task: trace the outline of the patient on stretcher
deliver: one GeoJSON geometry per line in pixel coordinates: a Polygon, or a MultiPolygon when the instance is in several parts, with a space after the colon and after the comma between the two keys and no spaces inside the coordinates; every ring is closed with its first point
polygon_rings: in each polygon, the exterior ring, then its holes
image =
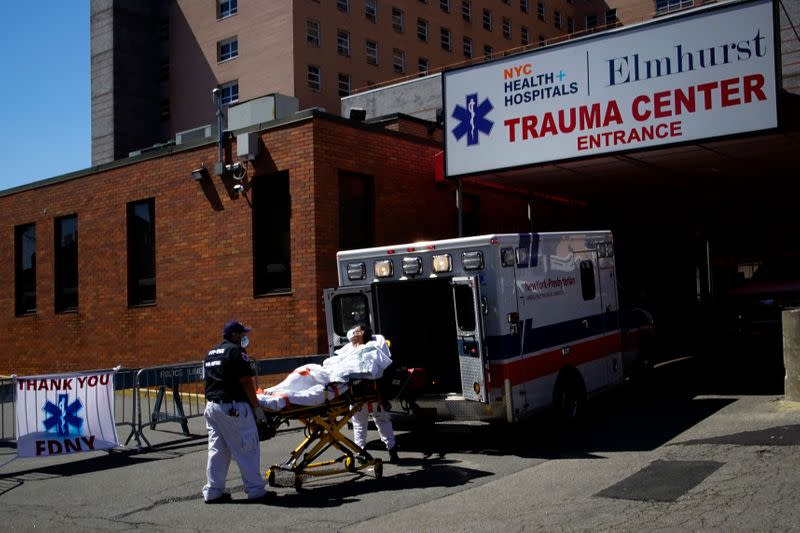
{"type": "Polygon", "coordinates": [[[362,379],[376,380],[382,377],[384,370],[392,363],[386,340],[383,336],[376,334],[368,343],[358,346],[349,343],[336,351],[334,356],[324,360],[322,365],[312,364],[304,365],[296,369],[280,383],[257,395],[258,401],[262,408],[272,411],[279,411],[292,405],[309,406],[321,405],[334,399],[348,390],[351,381],[362,379]]]}

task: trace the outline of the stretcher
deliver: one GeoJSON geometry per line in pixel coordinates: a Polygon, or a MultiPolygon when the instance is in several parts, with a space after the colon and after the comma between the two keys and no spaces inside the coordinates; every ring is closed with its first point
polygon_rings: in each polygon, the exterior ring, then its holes
{"type": "Polygon", "coordinates": [[[264,477],[270,486],[284,486],[293,484],[295,490],[301,490],[303,482],[306,478],[319,477],[347,473],[353,473],[372,468],[376,478],[381,479],[383,472],[383,464],[381,459],[373,458],[346,436],[342,432],[352,417],[361,410],[365,403],[380,401],[377,385],[374,380],[360,380],[351,383],[347,391],[315,406],[301,406],[289,405],[280,411],[266,412],[268,430],[273,436],[279,426],[292,420],[296,420],[304,424],[304,438],[283,463],[271,465],[265,472],[264,477]],[[326,460],[319,460],[322,455],[331,448],[338,450],[342,455],[326,460]],[[288,476],[290,483],[284,482],[288,476]],[[356,459],[359,454],[362,460],[356,459]]]}

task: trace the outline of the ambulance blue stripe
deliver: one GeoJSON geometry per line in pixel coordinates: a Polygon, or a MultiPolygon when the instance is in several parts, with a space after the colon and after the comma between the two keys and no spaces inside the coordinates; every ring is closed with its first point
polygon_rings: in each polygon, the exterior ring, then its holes
{"type": "Polygon", "coordinates": [[[488,350],[490,360],[495,361],[513,358],[524,354],[541,351],[561,345],[573,343],[586,338],[610,333],[616,331],[619,326],[618,312],[609,312],[532,329],[532,319],[527,319],[519,322],[519,329],[524,338],[524,346],[521,346],[519,335],[488,336],[485,340],[488,350]],[[585,320],[588,326],[583,326],[585,320]]]}

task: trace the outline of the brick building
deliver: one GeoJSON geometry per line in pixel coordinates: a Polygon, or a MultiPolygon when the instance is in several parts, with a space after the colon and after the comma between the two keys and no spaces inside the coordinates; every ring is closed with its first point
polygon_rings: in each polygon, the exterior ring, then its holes
{"type": "MultiPolygon", "coordinates": [[[[338,248],[449,237],[456,233],[453,183],[435,182],[434,155],[441,150],[440,131],[417,119],[394,117],[374,126],[309,110],[280,121],[256,126],[261,151],[246,168],[245,193],[233,189],[239,182],[227,175],[221,179],[209,172],[199,181],[193,179],[192,170],[215,167],[218,145],[200,140],[193,145],[177,146],[0,192],[0,337],[0,374],[25,374],[112,367],[119,364],[129,367],[198,360],[220,336],[221,324],[234,317],[254,326],[251,353],[258,358],[321,353],[327,350],[321,289],[336,284],[335,254],[338,248]]],[[[464,223],[470,232],[527,230],[526,197],[472,183],[464,191],[471,208],[464,223]]],[[[234,138],[224,142],[226,163],[235,161],[236,143],[234,138]]]]}

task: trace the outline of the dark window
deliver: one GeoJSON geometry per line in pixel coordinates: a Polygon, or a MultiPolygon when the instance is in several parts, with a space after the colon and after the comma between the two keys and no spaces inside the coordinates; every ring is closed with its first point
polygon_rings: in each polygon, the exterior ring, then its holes
{"type": "Polygon", "coordinates": [[[459,330],[463,332],[472,332],[476,330],[475,307],[475,302],[472,288],[467,285],[457,285],[453,286],[456,312],[456,319],[459,330]]]}
{"type": "Polygon", "coordinates": [[[337,0],[337,9],[340,11],[344,12],[348,12],[349,10],[349,0],[337,0]]]}
{"type": "Polygon", "coordinates": [[[373,245],[373,188],[372,177],[350,172],[340,172],[339,177],[339,249],[345,250],[368,247],[373,245]]]}
{"type": "Polygon", "coordinates": [[[128,306],[151,304],[156,303],[155,241],[155,199],[127,203],[128,262],[128,306]]]}
{"type": "Polygon", "coordinates": [[[170,102],[169,98],[166,98],[159,101],[159,117],[160,121],[164,122],[169,120],[171,115],[170,112],[170,102]]]}
{"type": "Polygon", "coordinates": [[[238,9],[238,0],[218,0],[218,18],[223,18],[237,13],[238,9]]]}
{"type": "Polygon", "coordinates": [[[164,41],[169,40],[169,17],[163,17],[159,19],[159,40],[164,41]]]}
{"type": "Polygon", "coordinates": [[[163,57],[160,59],[159,72],[159,81],[168,81],[170,77],[170,62],[169,57],[163,57]]]}
{"type": "Polygon", "coordinates": [[[661,14],[682,9],[693,6],[693,0],[655,0],[656,14],[661,14]]]}
{"type": "Polygon", "coordinates": [[[584,300],[594,300],[596,293],[594,273],[593,265],[591,261],[580,261],[580,272],[582,296],[584,300]]]}
{"type": "Polygon", "coordinates": [[[369,324],[370,322],[368,303],[366,295],[358,293],[359,294],[343,294],[334,296],[332,303],[333,327],[334,332],[340,336],[345,336],[347,331],[356,325],[361,324],[369,324]]]}
{"type": "Polygon", "coordinates": [[[77,216],[73,215],[59,218],[55,220],[54,237],[54,255],[55,263],[54,267],[55,283],[55,312],[78,309],[78,245],[77,216]]]}
{"type": "Polygon", "coordinates": [[[22,315],[36,312],[36,238],[35,223],[15,227],[15,307],[16,315],[22,315]]]}
{"type": "Polygon", "coordinates": [[[279,292],[288,292],[291,288],[291,257],[290,234],[291,199],[289,191],[289,172],[279,173],[260,176],[254,179],[253,196],[253,246],[254,268],[254,292],[256,296],[279,292]]]}

